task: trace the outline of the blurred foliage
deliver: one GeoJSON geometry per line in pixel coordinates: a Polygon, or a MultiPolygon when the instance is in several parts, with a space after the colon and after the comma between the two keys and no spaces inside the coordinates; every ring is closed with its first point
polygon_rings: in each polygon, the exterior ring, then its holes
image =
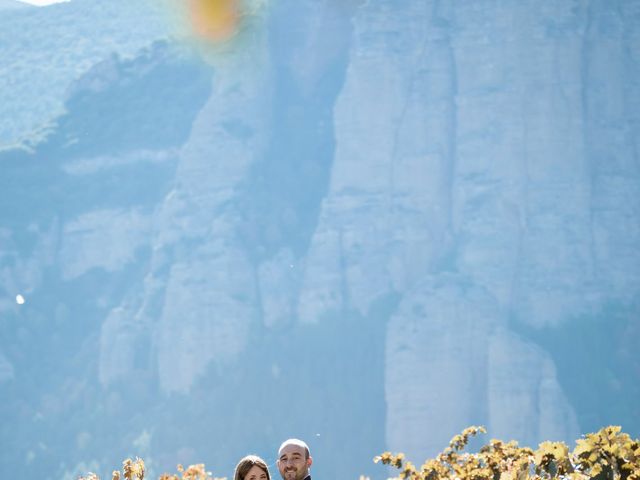
{"type": "MultiPolygon", "coordinates": [[[[204,464],[196,464],[190,466],[185,469],[181,464],[177,466],[178,474],[174,474],[164,473],[160,475],[159,480],[226,480],[226,477],[213,477],[211,473],[206,471],[204,464]]],[[[136,460],[126,459],[123,463],[122,472],[118,470],[113,471],[112,476],[112,480],[145,480],[145,465],[142,459],[136,457],[136,460]]],[[[94,473],[89,473],[85,476],[81,476],[78,480],[100,480],[98,476],[94,473]]]]}
{"type": "MultiPolygon", "coordinates": [[[[526,447],[519,447],[516,441],[505,442],[493,439],[476,453],[464,452],[470,438],[486,431],[482,426],[472,426],[452,438],[448,447],[434,458],[427,460],[418,468],[401,453],[385,452],[374,458],[374,462],[394,467],[399,470],[399,475],[388,480],[609,480],[640,480],[640,440],[633,439],[618,426],[608,426],[595,433],[591,433],[576,441],[576,446],[571,452],[564,442],[543,441],[536,450],[526,447]]],[[[205,470],[204,463],[185,467],[177,465],[178,474],[163,473],[158,480],[227,480],[214,477],[205,470]]],[[[123,471],[113,471],[112,480],[144,480],[145,466],[142,458],[128,459],[123,462],[123,471]]],[[[100,480],[96,474],[90,473],[78,480],[100,480]]],[[[361,475],[360,480],[370,480],[361,475]]]]}
{"type": "Polygon", "coordinates": [[[591,433],[576,441],[576,446],[572,452],[564,442],[542,442],[536,451],[525,447],[519,447],[517,442],[513,441],[507,443],[493,439],[476,453],[463,452],[470,438],[480,433],[486,433],[485,428],[473,426],[466,429],[460,434],[453,437],[448,447],[433,459],[428,459],[418,468],[401,453],[395,454],[386,452],[374,458],[374,462],[397,468],[401,472],[393,479],[402,480],[586,480],[640,480],[640,441],[622,432],[620,426],[608,426],[595,433],[591,433]]]}

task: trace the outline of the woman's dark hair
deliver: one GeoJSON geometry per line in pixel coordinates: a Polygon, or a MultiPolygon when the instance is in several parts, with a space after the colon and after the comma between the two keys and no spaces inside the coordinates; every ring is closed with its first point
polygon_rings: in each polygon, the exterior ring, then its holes
{"type": "Polygon", "coordinates": [[[267,480],[271,480],[270,474],[266,463],[263,459],[258,456],[254,455],[247,455],[240,460],[236,466],[234,474],[234,480],[244,480],[246,475],[252,467],[256,465],[266,473],[267,480]]]}

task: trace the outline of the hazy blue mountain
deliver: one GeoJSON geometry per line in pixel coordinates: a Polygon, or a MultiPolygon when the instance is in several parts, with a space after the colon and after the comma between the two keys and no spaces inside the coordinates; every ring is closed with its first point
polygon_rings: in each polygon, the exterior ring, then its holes
{"type": "Polygon", "coordinates": [[[248,2],[240,30],[232,42],[213,46],[191,41],[172,22],[166,6],[144,2],[75,0],[43,9],[0,7],[0,143],[0,246],[0,473],[28,478],[70,478],[91,470],[106,476],[127,456],[142,456],[155,475],[180,463],[206,462],[216,475],[229,475],[242,455],[257,452],[273,464],[278,443],[293,435],[308,440],[315,458],[313,478],[353,479],[362,473],[385,479],[387,472],[370,462],[383,449],[402,450],[417,462],[443,448],[452,436],[469,424],[485,424],[491,435],[532,445],[544,439],[569,440],[607,424],[619,424],[634,436],[640,435],[640,158],[640,2],[631,0],[574,2],[456,2],[413,0],[248,2]]]}
{"type": "Polygon", "coordinates": [[[33,131],[46,129],[49,123],[64,112],[64,104],[69,86],[95,64],[114,54],[126,57],[134,56],[141,49],[157,39],[164,38],[170,33],[167,21],[167,12],[162,1],[137,0],[133,1],[117,0],[109,1],[75,0],[71,3],[62,3],[38,7],[11,0],[5,0],[0,6],[0,64],[2,71],[0,78],[0,146],[11,144],[33,137],[33,131]]]}

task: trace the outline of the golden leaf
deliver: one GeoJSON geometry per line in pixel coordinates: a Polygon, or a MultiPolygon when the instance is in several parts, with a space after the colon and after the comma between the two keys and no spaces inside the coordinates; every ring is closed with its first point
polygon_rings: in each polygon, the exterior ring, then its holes
{"type": "Polygon", "coordinates": [[[123,461],[123,468],[124,478],[128,480],[133,480],[134,478],[134,465],[131,459],[127,458],[127,459],[123,461]]]}

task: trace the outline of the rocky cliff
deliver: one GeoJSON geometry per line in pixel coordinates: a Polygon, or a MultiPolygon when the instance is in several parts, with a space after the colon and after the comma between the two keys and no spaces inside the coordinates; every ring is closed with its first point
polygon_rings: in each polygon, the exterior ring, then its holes
{"type": "Polygon", "coordinates": [[[137,1],[117,16],[155,19],[133,35],[99,4],[79,1],[55,6],[59,18],[36,9],[4,9],[0,22],[15,33],[0,44],[9,83],[18,84],[3,104],[2,138],[28,140],[0,152],[0,314],[0,391],[7,401],[1,412],[4,474],[23,466],[41,478],[61,478],[89,465],[106,473],[126,455],[144,455],[153,471],[172,468],[176,462],[206,461],[224,475],[247,450],[273,458],[273,448],[287,435],[306,437],[314,449],[316,474],[346,479],[375,471],[369,458],[383,449],[402,450],[417,461],[443,448],[451,436],[468,424],[485,424],[493,437],[514,438],[531,445],[542,439],[569,439],[607,423],[620,423],[637,435],[640,359],[636,351],[640,281],[640,171],[638,156],[640,97],[640,4],[636,2],[520,2],[370,1],[322,1],[251,2],[233,42],[215,46],[188,42],[161,22],[158,10],[137,1]],[[44,97],[46,116],[26,91],[40,91],[45,77],[30,77],[30,59],[43,55],[44,46],[21,44],[21,29],[44,18],[43,36],[62,30],[72,41],[47,60],[55,86],[44,97]],[[90,29],[102,43],[85,48],[77,29],[90,29]],[[67,68],[70,55],[79,55],[78,72],[67,68]],[[64,28],[54,19],[75,18],[79,23],[64,28]]]}

